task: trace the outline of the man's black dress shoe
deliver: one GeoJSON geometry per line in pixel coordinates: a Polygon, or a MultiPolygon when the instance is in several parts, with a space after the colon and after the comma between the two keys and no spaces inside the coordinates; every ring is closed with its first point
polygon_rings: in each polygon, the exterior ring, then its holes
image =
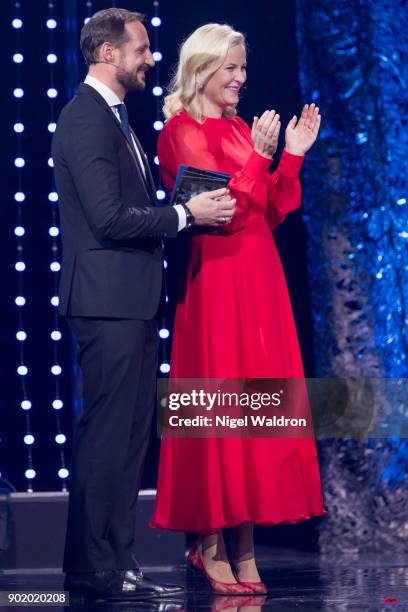
{"type": "Polygon", "coordinates": [[[97,572],[71,574],[67,574],[65,580],[64,589],[70,592],[70,599],[74,599],[76,603],[81,599],[88,600],[102,599],[112,601],[139,601],[146,598],[146,594],[142,594],[134,589],[134,585],[124,579],[124,574],[120,575],[115,571],[103,571],[97,572]]]}
{"type": "Polygon", "coordinates": [[[119,571],[108,571],[87,573],[67,574],[65,580],[64,589],[70,592],[71,596],[75,599],[81,598],[88,599],[102,599],[108,601],[138,601],[166,597],[179,594],[184,590],[180,587],[175,585],[159,585],[144,577],[140,570],[119,571]]]}
{"type": "Polygon", "coordinates": [[[123,580],[130,583],[134,586],[135,592],[143,593],[147,596],[158,597],[179,596],[184,590],[182,586],[171,584],[160,584],[156,583],[152,580],[144,575],[140,569],[136,569],[132,570],[128,570],[122,573],[119,572],[123,580]]]}

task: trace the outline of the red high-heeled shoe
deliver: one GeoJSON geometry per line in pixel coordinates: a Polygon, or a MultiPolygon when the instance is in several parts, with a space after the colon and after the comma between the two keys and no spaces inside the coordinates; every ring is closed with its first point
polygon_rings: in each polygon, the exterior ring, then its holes
{"type": "Polygon", "coordinates": [[[234,576],[239,583],[251,589],[253,593],[260,594],[258,595],[267,594],[268,590],[265,584],[261,581],[249,582],[251,581],[245,581],[239,580],[236,568],[234,568],[233,571],[234,576]]]}
{"type": "Polygon", "coordinates": [[[199,549],[199,544],[196,543],[190,550],[187,556],[187,561],[189,565],[195,569],[202,571],[208,582],[211,588],[215,593],[227,595],[247,595],[254,592],[251,588],[245,586],[240,583],[227,583],[219,581],[209,575],[204,565],[202,555],[199,549]]]}
{"type": "Polygon", "coordinates": [[[237,577],[237,581],[241,584],[251,589],[253,593],[256,593],[261,595],[263,594],[267,594],[268,590],[265,584],[261,581],[253,582],[243,581],[239,581],[237,577]]]}

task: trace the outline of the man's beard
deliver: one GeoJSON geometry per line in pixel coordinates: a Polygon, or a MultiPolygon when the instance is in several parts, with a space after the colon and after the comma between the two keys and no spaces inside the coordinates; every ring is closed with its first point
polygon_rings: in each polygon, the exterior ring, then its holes
{"type": "Polygon", "coordinates": [[[131,73],[123,69],[118,70],[116,76],[117,80],[127,92],[138,90],[145,90],[145,83],[138,80],[138,77],[141,71],[146,72],[143,68],[134,73],[131,73]]]}

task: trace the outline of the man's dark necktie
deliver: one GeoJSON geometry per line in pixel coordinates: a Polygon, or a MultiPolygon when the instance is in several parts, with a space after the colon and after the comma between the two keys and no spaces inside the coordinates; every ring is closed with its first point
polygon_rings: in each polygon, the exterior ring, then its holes
{"type": "Polygon", "coordinates": [[[156,192],[154,183],[151,178],[150,171],[145,160],[143,151],[139,149],[140,157],[138,156],[135,148],[139,146],[134,142],[132,137],[128,114],[127,109],[125,103],[116,105],[120,117],[121,125],[122,130],[126,136],[134,151],[139,163],[141,159],[144,168],[143,177],[152,195],[152,198],[155,203],[156,199],[156,192]]]}
{"type": "Polygon", "coordinates": [[[132,139],[130,126],[128,114],[126,106],[124,103],[116,105],[118,111],[121,123],[121,127],[126,136],[133,147],[134,149],[134,144],[132,139]]]}

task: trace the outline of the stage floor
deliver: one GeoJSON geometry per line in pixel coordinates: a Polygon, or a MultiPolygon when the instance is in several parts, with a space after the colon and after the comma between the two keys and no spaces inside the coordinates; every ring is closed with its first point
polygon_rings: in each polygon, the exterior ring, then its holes
{"type": "MultiPolygon", "coordinates": [[[[399,557],[394,555],[369,555],[362,557],[346,557],[334,559],[325,559],[314,553],[277,548],[273,549],[258,547],[258,558],[262,576],[269,589],[268,597],[236,597],[216,596],[211,593],[202,575],[183,566],[175,567],[145,567],[145,573],[157,581],[178,583],[185,586],[185,597],[176,600],[133,604],[109,604],[102,602],[84,606],[79,609],[86,610],[150,611],[165,612],[172,610],[193,611],[197,610],[255,612],[268,609],[275,612],[308,611],[408,611],[408,556],[399,557]]],[[[44,569],[26,572],[4,571],[0,572],[0,590],[30,591],[41,590],[62,590],[63,574],[44,569]]],[[[14,607],[14,610],[27,610],[27,607],[14,607]]],[[[63,607],[52,607],[53,610],[63,610],[63,607]]]]}

